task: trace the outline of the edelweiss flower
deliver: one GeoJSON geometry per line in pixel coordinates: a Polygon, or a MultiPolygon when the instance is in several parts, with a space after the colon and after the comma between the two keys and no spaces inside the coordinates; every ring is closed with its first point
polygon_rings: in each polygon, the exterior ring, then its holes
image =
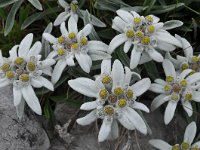
{"type": "Polygon", "coordinates": [[[60,29],[62,34],[59,38],[55,38],[55,37],[48,33],[43,33],[43,37],[51,43],[53,44],[52,48],[53,46],[54,51],[49,54],[48,58],[55,58],[58,60],[53,71],[52,76],[52,82],[55,83],[58,81],[64,69],[67,65],[71,66],[75,66],[74,60],[74,56],[78,62],[80,66],[85,72],[89,73],[92,65],[92,60],[98,60],[111,58],[111,56],[110,55],[106,53],[108,48],[108,46],[102,42],[93,40],[89,41],[87,37],[91,32],[91,25],[87,24],[82,30],[78,32],[77,25],[76,21],[72,18],[70,18],[68,24],[68,31],[66,28],[64,23],[61,24],[60,29]]]}
{"type": "Polygon", "coordinates": [[[9,84],[13,84],[13,88],[14,106],[18,106],[23,99],[22,100],[22,96],[26,102],[31,109],[36,113],[40,115],[41,115],[41,107],[38,99],[32,87],[32,86],[38,88],[43,86],[53,91],[53,87],[52,83],[42,76],[45,74],[49,75],[51,72],[51,67],[55,62],[56,61],[52,59],[48,59],[41,61],[40,62],[41,57],[40,52],[42,47],[41,42],[37,42],[31,47],[32,42],[33,38],[33,34],[28,34],[21,42],[19,46],[17,45],[12,48],[9,52],[11,57],[7,58],[3,58],[1,54],[0,56],[1,74],[1,78],[0,80],[1,84],[1,88],[9,84]]]}
{"type": "Polygon", "coordinates": [[[195,90],[199,87],[193,84],[200,80],[200,73],[195,73],[191,75],[190,75],[192,71],[191,69],[187,69],[185,70],[180,74],[176,72],[174,67],[172,63],[167,59],[166,58],[163,62],[163,68],[166,76],[166,80],[158,79],[155,80],[155,83],[151,84],[150,90],[157,93],[161,94],[155,98],[152,103],[151,108],[153,110],[154,110],[164,103],[168,101],[168,104],[165,111],[164,120],[165,124],[168,124],[172,119],[174,115],[176,107],[178,102],[181,101],[183,107],[186,112],[187,112],[188,116],[192,116],[193,112],[193,109],[191,103],[192,100],[198,102],[200,102],[200,92],[199,92],[195,90]]]}
{"type": "Polygon", "coordinates": [[[199,72],[200,70],[200,55],[197,55],[199,56],[193,54],[193,49],[191,45],[186,39],[179,36],[180,35],[175,35],[176,38],[181,42],[183,51],[184,51],[185,57],[183,56],[177,55],[177,59],[172,58],[170,54],[171,53],[167,53],[167,58],[171,60],[177,70],[178,71],[180,72],[186,69],[192,69],[194,73],[195,72],[199,72]]]}
{"type": "MultiPolygon", "coordinates": [[[[163,61],[163,57],[157,50],[157,49],[165,51],[172,51],[177,47],[175,46],[181,47],[181,43],[175,38],[166,31],[162,22],[159,22],[160,19],[158,17],[151,15],[149,15],[145,17],[140,15],[133,11],[130,13],[124,10],[118,10],[117,12],[118,16],[114,18],[112,28],[113,28],[121,33],[113,38],[109,46],[109,53],[111,53],[119,46],[124,43],[124,52],[127,53],[133,44],[133,48],[131,54],[130,68],[132,69],[136,67],[139,63],[141,64],[151,60],[152,59],[158,62],[162,62],[163,61]]],[[[180,25],[181,24],[183,23],[179,21],[180,25]]]]}
{"type": "Polygon", "coordinates": [[[72,0],[71,4],[69,4],[64,0],[58,0],[58,2],[60,5],[61,6],[65,9],[65,11],[59,14],[54,22],[55,27],[56,26],[59,25],[64,22],[70,17],[73,17],[76,21],[77,23],[78,19],[77,11],[78,7],[78,1],[76,0],[72,0]]]}
{"type": "Polygon", "coordinates": [[[186,128],[184,135],[184,138],[182,144],[178,145],[180,144],[174,144],[176,145],[172,146],[164,141],[159,139],[153,139],[148,142],[154,147],[160,150],[199,150],[200,148],[200,141],[196,142],[197,143],[192,144],[196,134],[196,130],[197,130],[196,124],[195,122],[191,122],[186,128]]]}
{"type": "Polygon", "coordinates": [[[139,102],[136,102],[137,97],[143,94],[149,88],[150,84],[149,78],[143,79],[132,85],[129,85],[131,80],[132,73],[129,68],[125,67],[125,74],[124,72],[124,68],[119,60],[115,60],[111,72],[111,64],[110,60],[104,60],[102,63],[101,74],[95,81],[85,78],[79,78],[72,80],[68,82],[71,87],[78,92],[87,96],[96,98],[96,100],[92,102],[88,102],[84,103],[81,107],[82,110],[93,110],[89,114],[82,118],[77,119],[77,123],[81,125],[87,125],[93,122],[99,118],[103,120],[102,126],[101,126],[98,138],[100,142],[109,139],[114,139],[118,137],[119,131],[117,122],[119,122],[126,128],[130,130],[134,130],[135,129],[139,130],[142,134],[147,134],[147,128],[144,121],[140,116],[135,110],[136,109],[142,110],[149,113],[149,109],[143,104],[139,102]]]}

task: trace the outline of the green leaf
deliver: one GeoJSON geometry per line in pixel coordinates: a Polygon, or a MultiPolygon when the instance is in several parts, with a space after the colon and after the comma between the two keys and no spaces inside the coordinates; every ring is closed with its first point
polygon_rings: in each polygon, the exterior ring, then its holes
{"type": "Polygon", "coordinates": [[[35,8],[39,10],[43,10],[41,3],[37,0],[28,0],[35,8]]]}
{"type": "Polygon", "coordinates": [[[23,23],[21,27],[22,30],[26,28],[35,21],[40,19],[41,17],[41,13],[34,13],[34,14],[28,17],[23,23]]]}
{"type": "Polygon", "coordinates": [[[153,80],[157,79],[158,77],[159,79],[159,73],[157,68],[155,62],[151,61],[146,63],[145,62],[144,66],[147,73],[149,77],[153,80]]]}
{"type": "Polygon", "coordinates": [[[50,122],[52,126],[52,128],[55,124],[55,118],[54,113],[51,107],[49,99],[46,99],[43,111],[45,116],[50,122]]]}
{"type": "Polygon", "coordinates": [[[162,28],[162,29],[167,30],[173,29],[179,27],[183,25],[183,22],[178,20],[171,20],[166,22],[165,22],[163,27],[162,28]]]}
{"type": "Polygon", "coordinates": [[[106,24],[104,23],[99,19],[93,15],[91,15],[91,22],[94,26],[101,27],[106,27],[106,24]]]}
{"type": "Polygon", "coordinates": [[[115,12],[117,10],[122,7],[132,7],[120,0],[96,0],[95,4],[95,8],[102,10],[107,10],[115,12]]]}
{"type": "Polygon", "coordinates": [[[86,11],[84,10],[80,10],[79,8],[79,10],[82,15],[80,16],[85,16],[85,15],[86,12],[87,14],[88,12],[89,14],[90,15],[86,14],[87,15],[89,16],[86,16],[91,18],[87,19],[89,20],[87,21],[95,26],[100,27],[106,27],[106,24],[104,23],[99,19],[93,15],[89,13],[87,10],[86,11]]]}
{"type": "Polygon", "coordinates": [[[47,15],[61,11],[61,8],[57,7],[53,7],[51,8],[46,10],[42,12],[35,13],[28,17],[23,23],[21,27],[22,30],[26,28],[31,24],[36,21],[42,19],[47,15]]]}
{"type": "Polygon", "coordinates": [[[185,3],[179,3],[170,5],[162,6],[154,6],[152,11],[150,12],[153,14],[159,14],[166,13],[175,9],[179,8],[183,8],[184,4],[185,3]]]}
{"type": "MultiPolygon", "coordinates": [[[[47,41],[42,37],[42,54],[43,58],[46,58],[50,52],[50,48],[51,50],[49,42],[47,41]]],[[[51,33],[53,26],[52,22],[51,24],[50,22],[45,29],[43,33],[51,33]]]]}
{"type": "Polygon", "coordinates": [[[147,10],[145,11],[145,15],[147,15],[154,5],[156,1],[157,0],[145,0],[143,6],[148,6],[147,10]]]}
{"type": "Polygon", "coordinates": [[[104,29],[100,31],[97,32],[99,36],[105,39],[109,39],[110,40],[116,35],[113,31],[113,29],[109,28],[105,28],[107,29],[104,29]]]}
{"type": "Polygon", "coordinates": [[[119,60],[123,63],[122,64],[129,67],[130,65],[130,60],[126,53],[123,51],[123,45],[121,46],[118,48],[117,48],[116,52],[119,60]]]}
{"type": "Polygon", "coordinates": [[[12,7],[10,11],[6,20],[5,31],[4,32],[4,36],[7,36],[8,34],[11,30],[14,25],[15,17],[16,13],[23,2],[25,0],[20,0],[16,2],[12,7]]]}
{"type": "Polygon", "coordinates": [[[132,7],[126,7],[120,8],[127,11],[129,11],[141,12],[147,9],[149,7],[147,6],[136,6],[132,7]]]}
{"type": "MultiPolygon", "coordinates": [[[[93,40],[100,40],[100,39],[93,26],[92,25],[92,30],[89,36],[90,39],[93,40]]],[[[84,25],[86,25],[91,22],[90,13],[86,10],[84,14],[84,19],[83,17],[84,25]]]]}
{"type": "Polygon", "coordinates": [[[196,41],[197,37],[197,23],[195,19],[193,18],[192,17],[192,22],[194,30],[194,38],[196,41]]]}
{"type": "Polygon", "coordinates": [[[1,0],[0,3],[0,8],[2,8],[14,3],[18,1],[19,0],[1,0]]]}

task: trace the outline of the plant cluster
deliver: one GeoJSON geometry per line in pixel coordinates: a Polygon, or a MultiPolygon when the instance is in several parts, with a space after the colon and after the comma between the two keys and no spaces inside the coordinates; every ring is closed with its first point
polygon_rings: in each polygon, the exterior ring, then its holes
{"type": "MultiPolygon", "coordinates": [[[[20,43],[12,47],[9,51],[9,56],[4,58],[0,52],[0,88],[12,85],[14,104],[19,118],[22,118],[26,104],[38,115],[42,115],[42,109],[40,101],[37,97],[47,97],[53,100],[58,95],[50,96],[53,91],[64,84],[68,79],[68,85],[73,96],[77,92],[85,96],[90,98],[80,106],[80,110],[90,111],[86,116],[77,119],[77,123],[81,125],[86,125],[90,124],[98,119],[103,120],[98,135],[98,141],[112,140],[118,138],[120,133],[119,125],[129,130],[137,130],[146,136],[149,127],[141,111],[150,113],[149,108],[141,102],[139,102],[139,97],[149,90],[150,91],[160,94],[154,98],[151,104],[151,111],[156,109],[166,102],[168,103],[165,110],[164,117],[164,124],[169,124],[175,115],[175,111],[179,102],[183,107],[185,113],[190,117],[194,114],[194,110],[200,101],[200,56],[195,54],[192,46],[187,39],[176,34],[175,36],[168,31],[182,26],[183,22],[175,19],[164,22],[161,22],[159,17],[152,14],[147,14],[155,2],[147,8],[137,6],[133,7],[119,0],[115,1],[96,2],[96,6],[100,10],[105,6],[112,2],[117,5],[120,3],[122,7],[118,9],[109,7],[111,11],[115,10],[117,15],[112,20],[111,28],[115,30],[117,34],[109,37],[107,42],[102,42],[99,35],[98,28],[106,27],[106,24],[86,10],[80,10],[79,1],[73,0],[69,3],[64,0],[58,0],[58,4],[61,6],[62,12],[57,15],[53,24],[60,27],[60,31],[59,35],[52,33],[52,24],[50,23],[42,34],[42,42],[36,41],[32,46],[33,40],[33,33],[27,34],[20,43]],[[161,70],[165,75],[165,79],[154,74],[153,82],[150,81],[152,71],[159,72],[155,68],[155,63],[163,65],[161,70]],[[143,78],[141,71],[142,66],[147,68],[147,77],[143,78]],[[81,18],[84,24],[79,31],[78,25],[81,18]],[[183,51],[183,55],[174,54],[176,49],[183,51]],[[145,15],[139,15],[141,8],[146,11],[145,15]],[[75,70],[77,74],[73,74],[75,70]]],[[[154,139],[148,142],[156,148],[163,150],[200,150],[200,142],[193,143],[197,129],[195,120],[186,127],[182,144],[176,144],[172,146],[162,140],[154,139]]],[[[2,2],[1,7],[13,4],[9,15],[14,15],[7,19],[4,35],[7,35],[12,29],[16,12],[23,2],[23,0],[13,1],[9,1],[2,2]]],[[[42,10],[42,4],[37,0],[27,0],[37,9],[42,10]]],[[[44,107],[45,116],[53,109],[48,110],[50,106],[49,101],[44,107]]],[[[31,21],[22,23],[22,28],[29,26],[31,21]]],[[[181,3],[177,3],[176,7],[181,7],[181,3]]],[[[164,11],[171,8],[165,7],[164,11]]],[[[158,10],[153,12],[158,14],[158,10]]]]}

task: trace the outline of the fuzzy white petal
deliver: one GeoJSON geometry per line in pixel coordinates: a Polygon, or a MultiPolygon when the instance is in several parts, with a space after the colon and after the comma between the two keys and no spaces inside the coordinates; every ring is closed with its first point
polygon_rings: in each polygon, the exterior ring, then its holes
{"type": "Polygon", "coordinates": [[[147,133],[147,128],[145,123],[138,113],[133,109],[129,107],[127,107],[127,109],[126,114],[129,119],[130,117],[130,119],[133,123],[136,129],[142,133],[146,135],[147,133]]]}
{"type": "Polygon", "coordinates": [[[113,23],[112,28],[122,33],[122,31],[123,33],[126,25],[126,23],[124,22],[125,21],[120,18],[120,17],[116,16],[113,20],[113,23]]]}
{"type": "Polygon", "coordinates": [[[78,124],[82,125],[85,126],[83,125],[88,125],[95,121],[97,119],[96,110],[94,110],[88,114],[84,117],[80,118],[76,120],[78,124]]]}
{"type": "Polygon", "coordinates": [[[53,44],[57,42],[57,39],[55,37],[48,33],[43,33],[43,38],[53,44]]]}
{"type": "Polygon", "coordinates": [[[135,101],[132,106],[132,108],[136,109],[141,110],[148,113],[150,112],[147,106],[142,103],[135,101]]]}
{"type": "Polygon", "coordinates": [[[128,12],[124,10],[120,9],[121,10],[117,10],[117,14],[127,23],[131,23],[132,19],[133,21],[133,16],[128,12]]]}
{"type": "Polygon", "coordinates": [[[176,74],[174,66],[170,60],[166,59],[165,59],[162,64],[164,71],[166,76],[170,76],[174,77],[174,80],[176,78],[176,74]]]}
{"type": "Polygon", "coordinates": [[[111,131],[109,137],[109,139],[113,140],[118,138],[119,136],[119,129],[118,122],[115,120],[113,120],[111,127],[111,131]]]}
{"type": "Polygon", "coordinates": [[[134,125],[130,119],[128,118],[127,117],[124,113],[122,114],[121,114],[119,118],[118,119],[118,120],[122,125],[123,126],[129,130],[134,130],[135,129],[134,125]]]}
{"type": "Polygon", "coordinates": [[[186,39],[179,36],[180,35],[175,35],[176,38],[181,42],[182,46],[182,48],[187,58],[191,57],[192,55],[193,57],[193,49],[191,45],[186,39]]]}
{"type": "Polygon", "coordinates": [[[58,0],[59,5],[63,7],[64,8],[69,7],[69,4],[64,0],[58,0]]]}
{"type": "Polygon", "coordinates": [[[145,78],[141,80],[132,85],[131,88],[133,91],[135,95],[135,96],[139,96],[143,94],[145,92],[150,88],[151,82],[149,78],[145,78]]]}
{"type": "Polygon", "coordinates": [[[154,49],[151,49],[147,51],[150,57],[154,60],[158,62],[162,62],[164,58],[163,57],[161,54],[154,49]]]}
{"type": "Polygon", "coordinates": [[[26,57],[28,53],[32,43],[33,39],[33,34],[31,33],[27,35],[26,35],[22,41],[21,42],[19,46],[18,53],[20,58],[21,57],[26,57]]]}
{"type": "Polygon", "coordinates": [[[200,92],[196,91],[193,91],[192,94],[192,99],[197,102],[200,102],[200,92]]]}
{"type": "Polygon", "coordinates": [[[186,143],[192,144],[193,141],[195,137],[197,129],[196,124],[194,121],[192,122],[186,127],[184,135],[184,142],[188,142],[186,143]]]}
{"type": "Polygon", "coordinates": [[[191,117],[193,113],[193,109],[191,103],[187,101],[183,102],[182,103],[183,107],[186,112],[187,113],[189,117],[191,117]]]}
{"type": "Polygon", "coordinates": [[[69,33],[73,33],[72,32],[77,34],[78,32],[77,24],[76,20],[72,17],[70,17],[68,23],[68,29],[69,33]]]}
{"type": "Polygon", "coordinates": [[[132,69],[136,68],[138,65],[141,57],[141,53],[143,52],[139,51],[138,51],[136,46],[135,45],[131,53],[130,67],[132,69]]]}
{"type": "Polygon", "coordinates": [[[22,97],[22,95],[21,90],[14,87],[13,88],[13,96],[14,102],[14,106],[16,106],[20,104],[22,97]]]}
{"type": "Polygon", "coordinates": [[[200,81],[200,73],[195,73],[191,75],[186,78],[187,82],[190,84],[192,84],[198,81],[200,81]]]}
{"type": "Polygon", "coordinates": [[[125,71],[124,84],[129,85],[131,80],[132,74],[131,70],[127,67],[125,65],[125,71]]]}
{"type": "Polygon", "coordinates": [[[174,45],[178,47],[182,47],[182,45],[176,38],[171,35],[167,33],[162,32],[158,32],[157,31],[156,36],[159,40],[160,41],[161,41],[174,45]]]}
{"type": "Polygon", "coordinates": [[[87,47],[89,51],[102,51],[107,52],[108,48],[108,47],[109,46],[104,43],[100,41],[91,40],[93,41],[88,41],[88,43],[87,47]]]}
{"type": "Polygon", "coordinates": [[[168,101],[169,101],[170,98],[171,97],[164,94],[160,94],[162,95],[157,95],[159,96],[155,97],[151,104],[151,110],[153,111],[159,107],[164,103],[168,101]]]}
{"type": "Polygon", "coordinates": [[[153,140],[149,140],[149,143],[154,147],[160,150],[171,150],[172,148],[173,147],[164,141],[159,139],[151,139],[153,140]]]}
{"type": "Polygon", "coordinates": [[[92,29],[92,25],[91,24],[87,24],[81,31],[81,33],[85,36],[87,36],[91,33],[92,29]]]}
{"type": "Polygon", "coordinates": [[[124,45],[124,52],[126,53],[130,50],[132,43],[131,41],[126,41],[124,45]]]}
{"type": "Polygon", "coordinates": [[[185,77],[189,75],[192,71],[191,69],[187,69],[183,71],[182,71],[180,75],[179,76],[180,79],[185,79],[185,77]]]}
{"type": "Polygon", "coordinates": [[[152,59],[148,53],[147,52],[143,52],[141,56],[139,64],[143,64],[148,62],[152,60],[152,59]]]}
{"type": "Polygon", "coordinates": [[[175,46],[165,42],[157,42],[157,46],[160,50],[167,51],[167,52],[175,50],[177,48],[175,46]]]}
{"type": "Polygon", "coordinates": [[[124,73],[124,69],[120,61],[119,60],[115,60],[112,67],[112,71],[111,75],[112,73],[113,84],[113,88],[115,88],[117,86],[122,86],[123,85],[124,73]]]}
{"type": "Polygon", "coordinates": [[[97,100],[95,101],[89,102],[85,102],[85,103],[81,105],[80,109],[83,110],[91,110],[96,108],[100,105],[99,104],[97,100]]]}
{"type": "Polygon", "coordinates": [[[154,82],[161,85],[166,85],[166,82],[162,79],[155,79],[154,82]]]}
{"type": "Polygon", "coordinates": [[[108,120],[106,119],[108,118],[104,118],[104,119],[99,132],[98,139],[99,142],[102,142],[107,139],[111,131],[111,129],[112,121],[108,120]]]}
{"type": "Polygon", "coordinates": [[[79,77],[81,78],[78,78],[73,80],[69,80],[68,83],[73,90],[74,88],[74,90],[79,92],[80,93],[89,97],[96,97],[98,96],[98,92],[99,92],[97,87],[96,86],[95,81],[92,80],[87,78],[79,77]]]}
{"type": "Polygon", "coordinates": [[[54,89],[53,85],[50,81],[45,78],[41,76],[37,78],[39,79],[38,80],[41,82],[43,86],[52,91],[54,91],[54,89]]]}
{"type": "Polygon", "coordinates": [[[42,46],[41,42],[39,41],[37,41],[31,48],[29,52],[28,51],[28,56],[31,57],[32,56],[36,56],[41,52],[42,46]]]}
{"type": "Polygon", "coordinates": [[[109,59],[111,58],[111,55],[102,51],[89,51],[88,54],[91,58],[92,60],[97,61],[95,60],[109,59]]]}
{"type": "Polygon", "coordinates": [[[104,59],[101,64],[101,74],[106,74],[110,75],[111,71],[111,59],[104,59]]]}
{"type": "Polygon", "coordinates": [[[170,60],[173,64],[174,66],[177,70],[180,69],[180,64],[181,66],[182,61],[177,60],[179,59],[174,59],[169,52],[167,52],[166,51],[165,58],[170,60]]]}
{"type": "Polygon", "coordinates": [[[36,88],[41,88],[43,86],[41,82],[38,80],[34,78],[32,78],[31,81],[31,85],[36,88]]]}
{"type": "Polygon", "coordinates": [[[110,53],[110,54],[119,46],[126,41],[127,41],[127,38],[125,34],[120,34],[116,36],[111,40],[111,41],[108,48],[108,53],[110,53]]]}
{"type": "Polygon", "coordinates": [[[169,123],[173,118],[177,104],[177,102],[175,102],[169,101],[166,108],[164,116],[164,121],[166,125],[169,124],[169,123]]]}
{"type": "Polygon", "coordinates": [[[66,28],[65,22],[63,22],[60,26],[60,30],[62,34],[62,35],[66,36],[68,33],[67,29],[66,28]]]}
{"type": "Polygon", "coordinates": [[[22,94],[25,100],[28,105],[33,111],[39,115],[43,114],[42,113],[41,107],[38,99],[33,89],[30,85],[26,86],[28,87],[22,88],[21,92],[22,90],[22,94]]]}
{"type": "Polygon", "coordinates": [[[87,55],[89,54],[77,53],[76,52],[75,56],[80,66],[83,70],[84,71],[87,73],[91,72],[90,71],[90,69],[92,65],[92,60],[90,56],[87,55]]]}
{"type": "Polygon", "coordinates": [[[57,81],[58,81],[61,76],[61,75],[67,64],[66,65],[66,61],[61,59],[62,60],[59,60],[56,64],[52,73],[52,79],[51,80],[54,85],[57,81]]]}
{"type": "Polygon", "coordinates": [[[41,68],[46,68],[51,66],[55,64],[56,61],[53,59],[46,58],[45,60],[41,61],[41,68]]]}
{"type": "Polygon", "coordinates": [[[66,61],[67,65],[71,66],[75,66],[74,57],[75,56],[71,56],[67,58],[66,61]]]}
{"type": "Polygon", "coordinates": [[[59,14],[54,22],[54,26],[57,26],[64,22],[69,18],[70,14],[70,13],[67,12],[63,12],[59,14]]]}
{"type": "MultiPolygon", "coordinates": [[[[9,52],[10,56],[11,59],[14,60],[17,58],[17,50],[19,46],[20,45],[16,45],[13,47],[12,48],[9,52]]],[[[0,56],[1,56],[0,61],[1,64],[2,62],[2,53],[0,56]]]]}

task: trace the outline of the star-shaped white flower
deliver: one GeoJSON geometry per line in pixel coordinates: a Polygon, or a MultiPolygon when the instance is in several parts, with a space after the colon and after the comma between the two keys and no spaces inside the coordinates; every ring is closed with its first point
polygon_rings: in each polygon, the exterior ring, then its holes
{"type": "Polygon", "coordinates": [[[41,42],[38,41],[31,47],[32,42],[33,38],[33,34],[28,34],[21,42],[19,46],[17,45],[12,48],[9,52],[10,53],[10,57],[6,59],[2,57],[2,54],[0,57],[1,70],[2,74],[4,71],[4,74],[1,79],[1,83],[3,83],[1,87],[5,86],[11,83],[13,84],[13,90],[14,106],[18,106],[21,102],[24,99],[30,108],[36,113],[40,115],[42,113],[40,104],[38,99],[33,89],[33,87],[39,88],[41,87],[45,87],[52,91],[54,90],[53,85],[53,84],[44,77],[43,76],[44,74],[51,75],[51,66],[55,63],[55,59],[46,59],[42,61],[39,59],[41,59],[41,55],[39,55],[39,54],[41,50],[42,46],[41,42]]]}
{"type": "MultiPolygon", "coordinates": [[[[153,59],[154,60],[158,62],[162,62],[163,61],[163,57],[157,50],[167,51],[172,51],[177,47],[175,46],[181,47],[181,43],[174,37],[168,32],[165,30],[168,28],[164,28],[164,23],[160,22],[159,23],[159,18],[153,15],[149,15],[145,17],[140,15],[133,11],[129,12],[121,9],[117,11],[118,16],[114,18],[112,27],[116,30],[120,32],[120,34],[114,37],[110,43],[109,46],[109,53],[111,53],[119,46],[124,43],[124,52],[127,53],[130,49],[132,45],[133,47],[131,54],[130,69],[136,68],[138,64],[142,64],[149,61],[153,59]]],[[[182,22],[179,21],[181,26],[182,22]]]]}
{"type": "Polygon", "coordinates": [[[110,60],[103,60],[101,68],[101,75],[94,81],[90,79],[84,78],[79,78],[72,80],[68,81],[70,87],[82,94],[87,96],[96,98],[96,100],[91,102],[87,102],[81,105],[81,110],[93,110],[89,114],[82,118],[77,119],[77,122],[81,125],[87,125],[93,122],[98,118],[103,119],[103,122],[99,134],[98,138],[100,142],[109,139],[114,139],[118,137],[119,131],[117,122],[119,122],[126,128],[130,130],[134,130],[135,129],[139,130],[142,134],[147,134],[147,128],[145,123],[139,114],[134,109],[142,110],[149,113],[149,109],[143,104],[139,102],[136,102],[137,97],[141,95],[146,91],[147,91],[150,86],[150,79],[146,78],[139,81],[132,85],[130,85],[131,78],[133,73],[131,72],[129,68],[125,67],[125,74],[124,72],[124,68],[119,60],[115,60],[111,72],[111,64],[110,60]]]}
{"type": "Polygon", "coordinates": [[[174,67],[170,60],[166,59],[163,62],[163,68],[166,76],[166,80],[165,81],[161,79],[156,79],[154,82],[156,83],[151,84],[150,90],[156,93],[160,93],[160,95],[156,97],[153,101],[151,105],[151,109],[154,110],[164,103],[168,101],[168,104],[165,111],[164,120],[165,124],[168,124],[172,119],[174,115],[176,107],[178,102],[181,101],[183,107],[186,112],[187,112],[188,116],[192,116],[193,112],[193,107],[192,109],[191,101],[193,101],[200,102],[200,92],[199,92],[195,90],[199,87],[194,84],[200,81],[200,73],[195,73],[191,75],[190,75],[192,71],[191,69],[187,69],[185,70],[181,73],[176,72],[174,67]]]}
{"type": "Polygon", "coordinates": [[[78,32],[77,26],[77,22],[72,18],[70,18],[68,22],[68,31],[66,28],[64,23],[61,24],[60,29],[62,34],[59,38],[55,38],[55,37],[48,33],[43,33],[43,37],[51,43],[53,44],[52,46],[54,50],[54,51],[49,54],[48,58],[54,58],[58,60],[53,71],[52,78],[52,82],[55,84],[59,79],[63,71],[67,65],[71,66],[75,66],[74,60],[74,56],[80,66],[85,72],[89,73],[92,65],[92,60],[99,60],[111,58],[111,57],[108,53],[107,55],[108,46],[102,42],[100,41],[93,40],[89,41],[87,37],[91,32],[91,25],[87,24],[83,29],[78,32]]]}
{"type": "Polygon", "coordinates": [[[57,26],[64,22],[69,18],[73,17],[76,21],[77,23],[78,19],[77,11],[78,7],[78,1],[76,0],[71,0],[73,1],[69,4],[64,0],[58,0],[59,5],[65,9],[65,11],[59,14],[54,22],[54,25],[57,26]]]}
{"type": "Polygon", "coordinates": [[[175,67],[177,71],[181,72],[182,71],[186,69],[192,69],[194,73],[195,72],[199,72],[200,70],[200,55],[194,55],[193,53],[193,49],[191,45],[186,39],[179,36],[180,35],[175,35],[176,38],[181,42],[183,51],[185,56],[182,56],[178,55],[177,54],[176,59],[172,58],[173,57],[169,54],[171,53],[167,53],[166,57],[171,60],[175,67]]]}
{"type": "Polygon", "coordinates": [[[160,150],[199,150],[200,148],[200,141],[193,143],[196,133],[197,129],[196,124],[195,122],[192,122],[186,127],[183,140],[183,142],[179,145],[180,144],[176,144],[173,146],[162,140],[158,139],[153,139],[148,142],[154,147],[160,150]]]}

